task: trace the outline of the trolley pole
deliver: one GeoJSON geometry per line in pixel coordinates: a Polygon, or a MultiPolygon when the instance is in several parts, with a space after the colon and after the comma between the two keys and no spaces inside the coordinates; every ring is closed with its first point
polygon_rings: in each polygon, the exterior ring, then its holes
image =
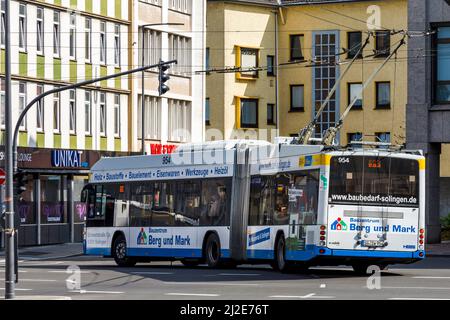
{"type": "Polygon", "coordinates": [[[13,173],[12,118],[11,83],[11,41],[10,18],[10,0],[5,0],[5,51],[5,163],[6,173],[5,204],[6,204],[5,219],[5,299],[15,299],[15,279],[14,275],[15,267],[15,236],[13,190],[13,173]]]}

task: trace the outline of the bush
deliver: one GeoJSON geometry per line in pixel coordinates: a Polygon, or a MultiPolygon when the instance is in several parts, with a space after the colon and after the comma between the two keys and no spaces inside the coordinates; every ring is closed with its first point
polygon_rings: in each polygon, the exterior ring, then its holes
{"type": "Polygon", "coordinates": [[[448,216],[444,217],[442,217],[440,218],[441,222],[442,229],[446,230],[450,230],[450,213],[448,216]]]}

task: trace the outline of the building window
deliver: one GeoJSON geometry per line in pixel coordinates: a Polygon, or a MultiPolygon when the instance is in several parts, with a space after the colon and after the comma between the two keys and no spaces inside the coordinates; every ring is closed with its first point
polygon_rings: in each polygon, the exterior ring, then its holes
{"type": "Polygon", "coordinates": [[[107,45],[106,36],[106,23],[104,22],[100,22],[100,63],[105,64],[106,64],[107,45]]]}
{"type": "Polygon", "coordinates": [[[180,12],[190,14],[191,12],[191,10],[192,0],[169,0],[169,9],[180,12]]]}
{"type": "Polygon", "coordinates": [[[106,122],[107,120],[106,115],[107,117],[106,110],[106,94],[103,92],[101,92],[100,95],[100,102],[99,106],[100,116],[100,133],[102,136],[106,136],[106,127],[107,123],[106,122]]]}
{"type": "MultiPolygon", "coordinates": [[[[142,27],[139,31],[140,44],[140,48],[144,48],[141,50],[139,50],[140,55],[139,58],[139,64],[141,64],[142,58],[142,52],[144,52],[144,65],[151,65],[158,64],[161,59],[161,44],[162,46],[161,37],[161,32],[155,30],[147,29],[144,30],[144,42],[142,46],[142,27]]],[[[150,70],[158,70],[156,68],[150,70]]]]}
{"type": "MultiPolygon", "coordinates": [[[[362,32],[348,32],[347,35],[348,42],[347,47],[348,52],[347,55],[348,59],[353,59],[361,48],[362,44],[362,32]]],[[[362,52],[360,52],[357,57],[358,59],[362,58],[362,52]]]]}
{"type": "Polygon", "coordinates": [[[85,58],[86,62],[91,62],[91,56],[92,40],[91,23],[92,23],[91,19],[87,18],[85,20],[85,58]]]}
{"type": "MultiPolygon", "coordinates": [[[[19,82],[19,115],[23,112],[26,106],[27,102],[27,98],[26,83],[24,82],[19,82]]],[[[26,130],[27,123],[26,122],[26,116],[21,123],[20,126],[20,130],[26,130]]]]}
{"type": "Polygon", "coordinates": [[[53,126],[54,132],[59,133],[60,131],[60,93],[54,93],[53,96],[53,126]]]}
{"type": "Polygon", "coordinates": [[[187,101],[170,99],[168,100],[169,106],[169,140],[177,142],[186,142],[190,141],[191,129],[191,103],[187,101]]]}
{"type": "Polygon", "coordinates": [[[304,60],[303,50],[304,46],[304,35],[290,35],[290,59],[291,61],[300,60],[304,60]]]}
{"type": "Polygon", "coordinates": [[[114,41],[114,62],[116,66],[120,67],[121,53],[120,55],[121,50],[121,46],[120,29],[120,25],[117,24],[113,27],[115,28],[114,41]]]}
{"type": "Polygon", "coordinates": [[[169,34],[169,53],[170,59],[175,59],[179,62],[170,69],[172,73],[177,74],[181,74],[188,75],[185,73],[189,72],[192,64],[191,59],[191,39],[186,37],[181,36],[172,34],[169,34]]]}
{"type": "Polygon", "coordinates": [[[390,31],[386,30],[388,31],[376,31],[375,35],[376,39],[375,46],[375,55],[378,57],[384,57],[389,55],[390,53],[390,31]]]}
{"type": "Polygon", "coordinates": [[[53,42],[54,40],[53,47],[53,52],[55,57],[60,57],[60,13],[56,11],[54,11],[53,16],[53,42]]]}
{"type": "Polygon", "coordinates": [[[27,6],[24,4],[20,3],[19,6],[19,50],[22,51],[26,51],[27,49],[27,6]]]}
{"type": "Polygon", "coordinates": [[[76,90],[70,90],[69,93],[69,114],[70,118],[69,129],[71,134],[75,134],[76,132],[76,90]]]}
{"type": "Polygon", "coordinates": [[[44,9],[38,7],[37,10],[37,20],[36,24],[37,40],[36,46],[37,44],[37,53],[42,55],[44,50],[44,9]]]}
{"type": "Polygon", "coordinates": [[[349,105],[355,100],[353,99],[357,99],[352,109],[362,109],[363,105],[362,88],[362,83],[349,83],[348,86],[348,105],[349,105]]]}
{"type": "Polygon", "coordinates": [[[210,98],[206,98],[205,103],[205,123],[206,125],[210,125],[210,98]]]}
{"type": "MultiPolygon", "coordinates": [[[[161,98],[150,96],[144,96],[145,110],[145,130],[144,134],[146,139],[160,140],[161,136],[161,98]]],[[[138,138],[142,140],[142,121],[140,118],[137,124],[138,130],[138,138]]],[[[138,114],[141,115],[142,113],[142,97],[143,96],[139,95],[138,100],[138,114]]],[[[169,124],[170,126],[170,119],[169,124]]]]}
{"type": "Polygon", "coordinates": [[[376,108],[390,108],[391,104],[390,91],[390,82],[376,82],[376,108]]]}
{"type": "Polygon", "coordinates": [[[2,128],[5,126],[5,80],[6,79],[2,78],[0,80],[0,108],[1,106],[0,113],[0,124],[2,128]]]}
{"type": "Polygon", "coordinates": [[[436,44],[435,48],[437,52],[435,63],[436,72],[435,81],[435,102],[442,104],[446,103],[446,104],[450,103],[450,35],[450,27],[439,27],[437,29],[436,44]]]}
{"type": "MultiPolygon", "coordinates": [[[[38,101],[36,105],[37,116],[36,121],[36,126],[37,130],[41,132],[44,131],[44,108],[43,101],[42,99],[38,101]]],[[[42,85],[37,85],[36,90],[36,96],[38,96],[44,93],[44,86],[42,85]]]]}
{"type": "Polygon", "coordinates": [[[267,58],[267,76],[275,76],[275,65],[274,67],[275,61],[275,57],[271,55],[268,55],[267,58]]]}
{"type": "Polygon", "coordinates": [[[120,137],[120,122],[121,124],[120,117],[120,113],[121,115],[120,108],[120,95],[118,94],[116,94],[114,100],[115,98],[114,109],[114,134],[116,137],[120,137]]]}
{"type": "Polygon", "coordinates": [[[304,111],[304,85],[291,85],[290,88],[290,103],[291,101],[290,107],[290,111],[304,111]]]}
{"type": "Polygon", "coordinates": [[[85,113],[84,111],[85,117],[85,134],[90,135],[92,134],[92,128],[91,126],[92,122],[91,117],[92,113],[91,110],[91,106],[92,96],[91,91],[85,91],[85,113]]]}
{"type": "Polygon", "coordinates": [[[1,0],[1,16],[0,20],[1,26],[0,25],[1,31],[1,41],[0,43],[2,48],[4,47],[5,43],[5,32],[6,26],[5,22],[6,20],[5,5],[5,0],[1,0]]]}
{"type": "Polygon", "coordinates": [[[242,71],[240,72],[240,76],[243,78],[257,78],[258,76],[258,70],[257,70],[259,63],[258,59],[259,55],[259,50],[257,49],[245,48],[240,48],[240,65],[237,67],[240,67],[242,71]]]}
{"type": "Polygon", "coordinates": [[[240,128],[258,128],[258,100],[256,99],[240,99],[240,128]]]}
{"type": "Polygon", "coordinates": [[[210,69],[210,48],[206,48],[205,59],[205,67],[206,71],[209,71],[210,69]]]}
{"type": "MultiPolygon", "coordinates": [[[[358,133],[348,133],[347,136],[348,140],[348,144],[355,141],[361,141],[363,140],[363,136],[361,132],[356,132],[358,133]]],[[[361,145],[357,145],[355,146],[359,146],[361,145]]]]}
{"type": "MultiPolygon", "coordinates": [[[[390,132],[383,132],[381,133],[376,133],[376,142],[385,143],[391,143],[391,136],[390,132]]],[[[387,148],[387,146],[385,147],[379,147],[382,148],[387,148]]]]}
{"type": "Polygon", "coordinates": [[[74,60],[76,59],[76,40],[77,42],[76,35],[76,17],[75,13],[71,13],[70,16],[70,20],[69,43],[69,50],[70,58],[74,60]]]}
{"type": "Polygon", "coordinates": [[[276,118],[275,120],[276,115],[275,108],[275,104],[267,104],[267,124],[270,125],[275,125],[276,123],[276,118]]]}

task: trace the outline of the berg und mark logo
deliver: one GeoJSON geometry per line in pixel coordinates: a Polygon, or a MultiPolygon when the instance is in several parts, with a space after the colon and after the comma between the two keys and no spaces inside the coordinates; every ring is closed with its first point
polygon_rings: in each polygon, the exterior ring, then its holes
{"type": "Polygon", "coordinates": [[[331,226],[331,230],[344,231],[348,230],[347,229],[347,224],[340,218],[339,218],[334,222],[333,222],[331,226]]]}

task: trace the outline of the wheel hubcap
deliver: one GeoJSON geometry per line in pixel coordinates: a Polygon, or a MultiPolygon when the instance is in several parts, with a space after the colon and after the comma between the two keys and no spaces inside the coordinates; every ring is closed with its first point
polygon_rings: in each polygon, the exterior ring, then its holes
{"type": "Polygon", "coordinates": [[[124,244],[125,243],[120,243],[116,248],[116,254],[117,258],[122,259],[124,259],[126,255],[126,248],[124,244]]]}

